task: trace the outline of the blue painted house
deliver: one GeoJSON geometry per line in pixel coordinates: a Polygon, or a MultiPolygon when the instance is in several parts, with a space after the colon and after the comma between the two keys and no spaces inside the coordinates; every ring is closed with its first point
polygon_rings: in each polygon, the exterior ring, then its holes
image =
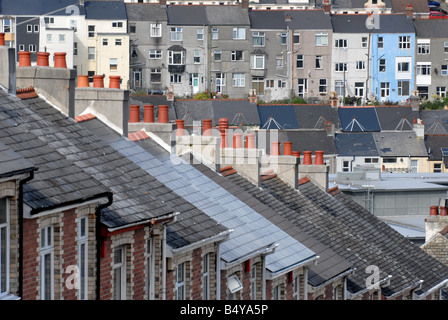
{"type": "Polygon", "coordinates": [[[372,26],[370,58],[371,64],[370,74],[371,82],[371,94],[379,101],[388,101],[395,102],[404,101],[408,99],[414,87],[415,39],[415,31],[412,19],[403,14],[377,15],[377,21],[372,26]]]}

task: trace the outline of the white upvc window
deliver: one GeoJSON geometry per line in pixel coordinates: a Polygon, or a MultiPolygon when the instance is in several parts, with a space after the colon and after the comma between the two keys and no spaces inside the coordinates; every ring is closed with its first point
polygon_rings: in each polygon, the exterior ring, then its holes
{"type": "Polygon", "coordinates": [[[397,86],[398,96],[409,96],[410,92],[410,81],[404,80],[400,80],[399,82],[398,80],[397,86]]]}
{"type": "Polygon", "coordinates": [[[204,29],[202,28],[197,28],[196,36],[197,40],[201,40],[201,42],[204,38],[204,29]]]}
{"type": "Polygon", "coordinates": [[[252,55],[251,58],[251,69],[265,69],[265,55],[252,55]]]}
{"type": "Polygon", "coordinates": [[[10,233],[9,210],[9,200],[6,198],[1,198],[0,201],[0,297],[9,293],[10,271],[9,273],[10,257],[10,247],[9,243],[10,233]]]}
{"type": "Polygon", "coordinates": [[[219,29],[217,28],[212,28],[211,32],[212,34],[212,39],[215,40],[219,39],[219,29]]]}
{"type": "Polygon", "coordinates": [[[251,267],[250,280],[251,296],[251,300],[256,300],[257,298],[257,269],[256,264],[253,264],[251,267]]]}
{"type": "Polygon", "coordinates": [[[245,87],[245,74],[243,73],[232,73],[232,86],[235,87],[245,87]]]}
{"type": "Polygon", "coordinates": [[[321,79],[319,79],[319,93],[326,93],[327,91],[327,79],[323,78],[321,79]]]}
{"type": "Polygon", "coordinates": [[[237,27],[233,28],[233,39],[236,40],[244,40],[246,37],[246,29],[243,27],[237,27]]]}
{"type": "Polygon", "coordinates": [[[185,63],[185,58],[184,51],[168,51],[168,64],[171,65],[184,65],[185,63]]]}
{"type": "Polygon", "coordinates": [[[37,50],[37,46],[34,44],[30,44],[29,47],[28,51],[31,52],[36,52],[37,50]]]}
{"type": "Polygon", "coordinates": [[[294,278],[294,287],[293,296],[294,300],[300,300],[300,279],[298,276],[294,278]]]}
{"type": "Polygon", "coordinates": [[[123,22],[112,22],[112,28],[122,28],[123,26],[123,22]]]}
{"type": "Polygon", "coordinates": [[[209,300],[210,298],[210,254],[206,254],[203,258],[203,282],[202,280],[203,288],[203,297],[201,297],[205,300],[209,300]]]}
{"type": "Polygon", "coordinates": [[[328,33],[324,33],[320,32],[315,34],[315,45],[318,46],[327,46],[328,44],[328,33]]]}
{"type": "Polygon", "coordinates": [[[150,239],[148,239],[147,242],[146,258],[147,268],[147,292],[148,300],[153,300],[154,298],[154,276],[153,269],[154,271],[153,262],[153,255],[152,257],[153,249],[153,241],[150,239]]]}
{"type": "Polygon", "coordinates": [[[88,47],[88,60],[95,60],[95,47],[88,47]]]}
{"type": "Polygon", "coordinates": [[[78,224],[78,245],[79,267],[79,300],[88,300],[88,218],[84,217],[79,219],[78,224]]]}
{"type": "Polygon", "coordinates": [[[419,75],[431,75],[431,63],[417,63],[416,70],[416,74],[419,75]]]}
{"type": "Polygon", "coordinates": [[[335,66],[335,72],[342,72],[347,71],[347,63],[336,63],[335,66]]]}
{"type": "Polygon", "coordinates": [[[265,33],[263,32],[253,32],[252,35],[252,42],[253,46],[265,46],[265,33]]]}
{"type": "Polygon", "coordinates": [[[113,271],[114,279],[114,300],[126,300],[126,271],[127,273],[126,266],[126,246],[119,246],[114,251],[113,271]]]}
{"type": "Polygon", "coordinates": [[[380,85],[380,94],[381,98],[388,98],[390,95],[390,83],[388,82],[381,82],[380,85]]]}
{"type": "Polygon", "coordinates": [[[170,40],[173,41],[182,41],[183,39],[183,33],[182,35],[183,28],[181,27],[171,27],[170,30],[170,40]]]}
{"type": "Polygon", "coordinates": [[[348,43],[347,39],[335,39],[335,47],[338,48],[346,48],[348,47],[348,43]]]}
{"type": "Polygon", "coordinates": [[[193,60],[194,64],[200,64],[201,62],[201,54],[200,50],[196,49],[193,52],[193,60]]]}
{"type": "Polygon", "coordinates": [[[273,300],[281,300],[282,298],[281,289],[281,285],[278,285],[274,287],[273,296],[273,300]]]}
{"type": "Polygon", "coordinates": [[[338,96],[340,97],[344,95],[344,81],[342,80],[335,80],[334,84],[337,95],[338,96]]]}
{"type": "Polygon", "coordinates": [[[366,61],[356,61],[356,68],[354,69],[359,70],[365,70],[366,68],[366,61]]]}
{"type": "Polygon", "coordinates": [[[176,300],[185,300],[186,298],[185,294],[186,292],[185,274],[186,272],[186,264],[184,263],[180,263],[176,268],[176,300]]]}
{"type": "Polygon", "coordinates": [[[161,37],[162,35],[162,27],[160,23],[151,23],[150,28],[150,37],[161,37]]]}
{"type": "Polygon", "coordinates": [[[426,55],[430,54],[430,40],[428,39],[421,39],[417,40],[417,53],[420,55],[426,55]]]}
{"type": "Polygon", "coordinates": [[[40,278],[41,296],[41,300],[54,300],[54,230],[53,226],[48,226],[40,229],[40,278]]]}
{"type": "Polygon", "coordinates": [[[156,50],[149,50],[149,59],[162,59],[162,51],[158,49],[154,49],[156,50]]]}

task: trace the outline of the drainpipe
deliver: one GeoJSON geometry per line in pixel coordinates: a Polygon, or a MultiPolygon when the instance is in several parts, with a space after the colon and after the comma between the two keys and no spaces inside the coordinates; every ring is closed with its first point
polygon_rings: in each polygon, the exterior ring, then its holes
{"type": "Polygon", "coordinates": [[[162,234],[162,241],[161,245],[162,253],[162,283],[161,285],[162,289],[161,300],[166,300],[166,276],[167,272],[166,253],[166,228],[169,224],[174,223],[177,221],[177,216],[180,212],[177,212],[173,214],[172,220],[162,222],[163,231],[162,234]]]}
{"type": "Polygon", "coordinates": [[[113,194],[109,193],[107,196],[108,200],[106,203],[98,205],[98,206],[95,212],[95,218],[96,252],[96,285],[95,289],[96,295],[96,300],[100,300],[100,294],[101,280],[100,282],[101,274],[101,247],[102,243],[101,228],[101,210],[111,205],[113,201],[113,194]]]}
{"type": "Polygon", "coordinates": [[[221,252],[220,248],[221,244],[220,243],[217,245],[216,260],[216,300],[221,300],[221,296],[220,292],[221,288],[221,252]]]}
{"type": "Polygon", "coordinates": [[[23,193],[23,188],[24,184],[28,182],[34,178],[34,172],[38,168],[33,168],[29,173],[31,174],[26,178],[19,180],[19,187],[18,204],[18,208],[19,212],[18,213],[19,235],[19,283],[18,294],[21,299],[23,295],[23,212],[24,212],[23,208],[24,204],[23,193]]]}

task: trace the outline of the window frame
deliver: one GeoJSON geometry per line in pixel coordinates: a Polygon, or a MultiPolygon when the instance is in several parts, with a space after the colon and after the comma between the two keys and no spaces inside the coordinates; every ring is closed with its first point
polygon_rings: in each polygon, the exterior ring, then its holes
{"type": "Polygon", "coordinates": [[[183,41],[183,28],[181,27],[170,27],[170,41],[183,41]]]}
{"type": "Polygon", "coordinates": [[[10,290],[10,209],[9,198],[5,197],[0,199],[0,204],[2,207],[0,213],[3,211],[4,213],[4,219],[3,223],[0,219],[0,297],[8,295],[10,290]],[[5,245],[2,244],[2,235],[4,232],[4,237],[5,245]],[[2,266],[3,265],[7,268],[3,273],[2,266]],[[4,254],[2,251],[2,246],[5,250],[4,254]],[[5,259],[6,260],[2,263],[1,259],[5,259]]]}
{"type": "Polygon", "coordinates": [[[54,300],[54,247],[54,226],[52,225],[40,228],[39,256],[40,264],[40,296],[41,300],[54,300]],[[49,271],[49,278],[48,280],[46,271],[49,271]],[[47,292],[47,284],[49,287],[50,293],[47,292]],[[49,261],[47,261],[47,257],[49,257],[49,261]],[[49,279],[50,283],[46,283],[49,279]],[[47,265],[49,262],[50,266],[47,265]],[[49,270],[46,269],[49,267],[49,270]]]}
{"type": "Polygon", "coordinates": [[[233,40],[245,40],[246,38],[246,28],[244,27],[234,27],[232,32],[233,40]],[[241,35],[240,32],[242,31],[243,31],[241,35]]]}
{"type": "Polygon", "coordinates": [[[88,253],[89,226],[87,217],[83,217],[78,220],[78,254],[79,258],[78,262],[79,274],[78,281],[79,279],[79,287],[78,291],[80,300],[88,300],[88,267],[89,261],[88,257],[89,251],[88,253]],[[84,228],[84,233],[82,232],[84,228]]]}
{"type": "Polygon", "coordinates": [[[150,26],[150,37],[153,38],[158,38],[162,37],[162,24],[160,23],[151,23],[150,26]]]}

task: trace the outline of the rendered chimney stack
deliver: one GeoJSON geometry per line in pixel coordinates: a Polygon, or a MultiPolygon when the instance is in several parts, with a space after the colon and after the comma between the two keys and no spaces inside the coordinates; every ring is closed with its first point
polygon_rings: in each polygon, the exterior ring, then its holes
{"type": "Polygon", "coordinates": [[[284,142],[284,149],[283,154],[286,155],[292,156],[293,155],[292,150],[292,142],[284,142]]]}
{"type": "Polygon", "coordinates": [[[104,76],[102,75],[93,75],[93,87],[96,88],[104,88],[104,76]]]}
{"type": "Polygon", "coordinates": [[[30,57],[31,53],[26,51],[19,51],[19,67],[27,67],[31,66],[31,61],[30,57]]]}
{"type": "Polygon", "coordinates": [[[154,123],[154,105],[144,105],[144,122],[147,123],[154,123]]]}
{"type": "Polygon", "coordinates": [[[184,134],[184,120],[182,119],[177,119],[175,120],[177,128],[176,131],[176,136],[183,136],[184,134]]]}
{"type": "Polygon", "coordinates": [[[438,205],[434,205],[430,206],[430,210],[429,215],[425,219],[425,241],[427,242],[442,231],[448,227],[448,222],[447,203],[448,199],[441,199],[442,201],[438,205]],[[439,211],[440,208],[440,213],[439,211]]]}
{"type": "Polygon", "coordinates": [[[54,67],[57,68],[67,68],[66,59],[66,53],[64,52],[55,52],[54,55],[54,67]]]}
{"type": "Polygon", "coordinates": [[[37,66],[49,66],[49,57],[50,53],[46,52],[37,52],[37,66]]]}
{"type": "Polygon", "coordinates": [[[203,126],[202,133],[203,136],[211,136],[212,134],[212,119],[203,119],[202,122],[203,126]]]}
{"type": "Polygon", "coordinates": [[[138,105],[130,105],[130,113],[129,122],[139,122],[140,120],[139,112],[140,106],[138,105]]]}
{"type": "Polygon", "coordinates": [[[159,110],[158,121],[160,123],[167,123],[169,122],[168,117],[168,105],[160,105],[158,106],[159,110]]]}

